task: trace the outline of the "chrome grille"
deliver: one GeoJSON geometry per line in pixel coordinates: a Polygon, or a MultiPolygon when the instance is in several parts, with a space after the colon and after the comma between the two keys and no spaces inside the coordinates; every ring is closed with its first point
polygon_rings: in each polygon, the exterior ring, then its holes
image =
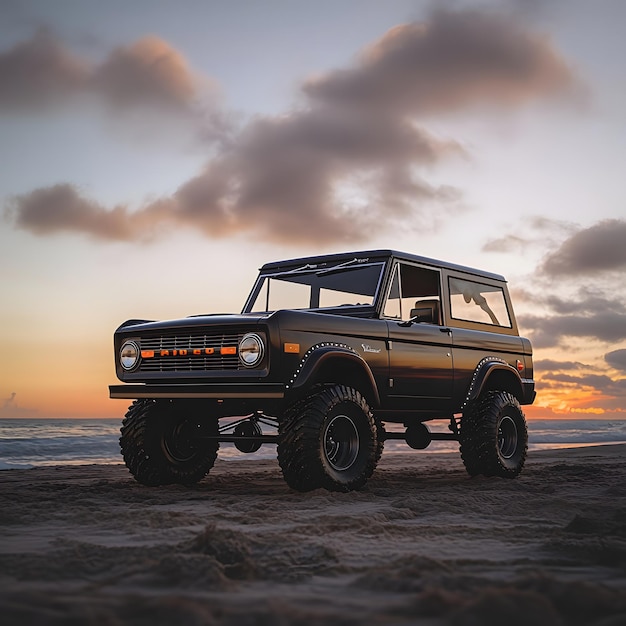
{"type": "Polygon", "coordinates": [[[195,334],[161,337],[145,337],[140,340],[140,348],[142,352],[153,351],[155,356],[148,358],[142,357],[139,370],[143,372],[181,372],[235,370],[239,369],[239,364],[238,354],[221,354],[222,347],[237,347],[244,333],[236,333],[195,334]],[[180,355],[172,353],[186,350],[187,354],[180,355]],[[193,354],[193,350],[200,351],[201,354],[193,354]],[[206,350],[212,350],[212,354],[206,354],[206,350]]]}

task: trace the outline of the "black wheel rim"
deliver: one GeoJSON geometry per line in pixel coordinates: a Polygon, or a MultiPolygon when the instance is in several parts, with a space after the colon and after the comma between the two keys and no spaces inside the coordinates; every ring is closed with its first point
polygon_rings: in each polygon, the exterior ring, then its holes
{"type": "Polygon", "coordinates": [[[330,466],[337,471],[344,471],[350,468],[355,462],[358,456],[360,445],[360,440],[357,427],[353,420],[347,415],[340,414],[333,417],[328,423],[325,429],[323,443],[324,454],[330,466]]]}
{"type": "Polygon", "coordinates": [[[505,459],[511,459],[516,453],[518,446],[518,430],[515,421],[511,416],[504,415],[501,420],[498,429],[498,447],[500,455],[505,459]]]}
{"type": "Polygon", "coordinates": [[[163,447],[164,451],[171,461],[177,464],[181,464],[192,460],[197,451],[193,444],[193,440],[189,433],[190,425],[186,419],[175,424],[168,434],[163,438],[163,447]]]}

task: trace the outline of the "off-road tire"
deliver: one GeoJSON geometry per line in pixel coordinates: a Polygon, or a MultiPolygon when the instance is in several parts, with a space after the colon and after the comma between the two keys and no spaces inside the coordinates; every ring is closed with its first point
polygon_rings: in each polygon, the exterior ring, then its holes
{"type": "Polygon", "coordinates": [[[286,481],[291,488],[304,492],[321,487],[331,491],[349,491],[361,488],[371,476],[382,454],[383,444],[382,427],[373,415],[366,400],[357,389],[341,385],[317,387],[309,396],[286,411],[279,421],[278,460],[286,481]]]}
{"type": "Polygon", "coordinates": [[[488,476],[497,476],[511,478],[518,476],[522,469],[526,458],[528,443],[528,437],[525,416],[517,399],[511,393],[500,391],[489,391],[468,405],[461,420],[460,443],[461,456],[467,471],[472,477],[481,474],[488,476]]]}
{"type": "Polygon", "coordinates": [[[137,481],[148,486],[155,486],[175,483],[189,485],[197,483],[205,476],[215,463],[219,442],[215,440],[193,437],[194,431],[199,430],[198,425],[202,425],[202,435],[217,435],[218,429],[217,420],[211,421],[195,419],[199,412],[197,406],[191,403],[162,400],[142,399],[134,401],[127,412],[121,428],[120,447],[126,465],[137,481]]]}

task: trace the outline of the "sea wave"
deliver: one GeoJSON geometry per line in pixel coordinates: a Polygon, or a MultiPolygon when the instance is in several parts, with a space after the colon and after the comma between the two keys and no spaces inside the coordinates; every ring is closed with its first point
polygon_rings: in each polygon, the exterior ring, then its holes
{"type": "MultiPolygon", "coordinates": [[[[115,419],[40,419],[0,419],[0,469],[24,469],[32,467],[62,464],[70,465],[87,464],[117,464],[123,462],[119,447],[119,429],[122,421],[115,419]]],[[[530,450],[621,443],[626,443],[626,421],[610,420],[553,420],[529,420],[529,446],[530,450]]],[[[274,446],[266,445],[253,454],[241,454],[232,444],[221,444],[219,458],[228,461],[236,459],[273,459],[277,454],[274,446]]],[[[448,452],[458,452],[458,442],[432,442],[423,453],[448,452]]],[[[416,453],[402,440],[388,440],[385,445],[386,452],[416,453]]],[[[442,420],[429,425],[434,432],[447,432],[447,423],[442,420]]]]}
{"type": "Polygon", "coordinates": [[[534,420],[529,422],[529,438],[531,443],[542,444],[554,443],[559,444],[569,443],[576,444],[586,444],[619,443],[626,442],[626,421],[612,420],[534,420]]]}

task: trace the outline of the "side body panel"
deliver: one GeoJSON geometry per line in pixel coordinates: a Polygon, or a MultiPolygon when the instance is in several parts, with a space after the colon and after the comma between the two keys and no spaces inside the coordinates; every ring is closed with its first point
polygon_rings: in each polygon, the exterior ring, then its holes
{"type": "Polygon", "coordinates": [[[394,321],[388,321],[390,346],[389,357],[390,361],[388,399],[391,404],[389,408],[439,409],[445,412],[453,393],[453,377],[452,338],[447,329],[433,324],[415,324],[404,326],[394,321]]]}

